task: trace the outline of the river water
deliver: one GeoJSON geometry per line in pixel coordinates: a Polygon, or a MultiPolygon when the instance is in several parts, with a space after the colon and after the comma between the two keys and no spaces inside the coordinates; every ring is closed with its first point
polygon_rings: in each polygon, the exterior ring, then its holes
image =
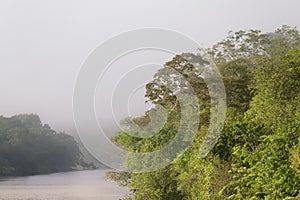
{"type": "Polygon", "coordinates": [[[60,173],[45,175],[40,175],[7,179],[7,180],[0,180],[0,199],[3,200],[117,200],[125,196],[128,192],[127,188],[118,187],[115,183],[104,179],[105,170],[88,170],[86,171],[79,171],[60,173]]]}

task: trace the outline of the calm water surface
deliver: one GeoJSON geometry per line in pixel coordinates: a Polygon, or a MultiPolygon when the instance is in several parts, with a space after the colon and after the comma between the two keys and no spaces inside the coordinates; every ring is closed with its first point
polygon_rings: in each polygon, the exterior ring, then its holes
{"type": "Polygon", "coordinates": [[[91,170],[87,171],[82,171],[59,173],[48,175],[43,175],[24,177],[9,179],[0,181],[0,199],[3,200],[117,200],[125,196],[128,192],[127,188],[118,187],[115,183],[104,179],[105,170],[91,170]]]}

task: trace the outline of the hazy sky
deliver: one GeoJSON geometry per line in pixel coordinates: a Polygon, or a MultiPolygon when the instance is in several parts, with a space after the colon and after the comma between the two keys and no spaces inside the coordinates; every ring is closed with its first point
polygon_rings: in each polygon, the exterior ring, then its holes
{"type": "Polygon", "coordinates": [[[81,65],[88,55],[94,49],[102,42],[122,32],[132,29],[147,27],[157,27],[175,30],[191,37],[201,44],[208,46],[224,38],[229,30],[249,29],[253,28],[265,31],[272,31],[284,24],[300,27],[300,0],[294,0],[208,0],[195,0],[191,1],[173,0],[166,1],[158,0],[143,1],[139,0],[112,0],[108,1],[94,0],[50,0],[0,0],[0,90],[1,98],[0,115],[9,116],[20,113],[38,113],[44,123],[48,123],[54,128],[58,130],[68,129],[72,127],[72,92],[75,79],[81,65]]]}

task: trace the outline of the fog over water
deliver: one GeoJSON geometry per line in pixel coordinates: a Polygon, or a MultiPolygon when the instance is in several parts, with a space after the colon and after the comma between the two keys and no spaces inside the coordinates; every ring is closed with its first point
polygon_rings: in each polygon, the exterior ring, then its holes
{"type": "MultiPolygon", "coordinates": [[[[100,1],[92,0],[84,1],[76,0],[72,1],[8,0],[1,0],[0,7],[0,85],[1,98],[0,115],[9,116],[20,113],[38,113],[44,123],[49,123],[55,130],[67,130],[73,128],[72,103],[72,94],[74,82],[81,65],[92,50],[96,48],[99,44],[115,35],[128,30],[145,27],[158,27],[178,31],[192,38],[204,46],[209,46],[225,37],[229,30],[256,28],[265,31],[272,31],[284,24],[299,27],[300,23],[298,16],[300,4],[298,0],[283,1],[279,0],[250,1],[230,0],[226,1],[194,0],[185,2],[177,0],[171,1],[140,1],[136,0],[122,1],[100,1]]],[[[115,64],[115,69],[124,65],[135,64],[137,59],[141,64],[146,60],[160,60],[161,64],[170,59],[173,55],[149,53],[144,52],[144,56],[133,56],[115,64]]],[[[150,105],[144,105],[143,90],[139,90],[129,105],[130,111],[135,116],[141,113],[150,105]]],[[[111,111],[104,111],[97,105],[97,114],[101,120],[107,120],[106,116],[111,111]]],[[[151,80],[152,73],[148,73],[139,76],[146,80],[151,80]]],[[[97,91],[97,95],[104,95],[112,89],[109,87],[105,90],[97,91]]],[[[127,115],[120,112],[120,118],[127,115]]],[[[124,99],[116,100],[115,105],[124,99]]],[[[158,68],[154,66],[152,74],[158,68]]],[[[119,113],[117,105],[115,112],[119,113]]],[[[115,70],[112,76],[119,71],[115,70]]],[[[107,124],[113,123],[108,120],[107,124]]]]}

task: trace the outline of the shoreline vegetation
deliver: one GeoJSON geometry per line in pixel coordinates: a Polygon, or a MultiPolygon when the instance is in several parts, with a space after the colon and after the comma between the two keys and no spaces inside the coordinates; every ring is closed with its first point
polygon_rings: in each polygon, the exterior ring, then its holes
{"type": "Polygon", "coordinates": [[[73,137],[63,132],[56,132],[50,128],[49,124],[42,124],[38,115],[32,114],[21,114],[23,115],[18,115],[7,118],[0,115],[0,177],[16,176],[23,176],[47,174],[61,172],[74,171],[80,169],[96,169],[97,167],[91,162],[86,162],[78,144],[73,137]]]}
{"type": "MultiPolygon", "coordinates": [[[[106,177],[117,182],[121,186],[128,187],[132,193],[124,199],[129,200],[157,199],[165,200],[217,200],[228,199],[232,200],[249,199],[257,200],[264,199],[296,200],[300,198],[300,33],[297,28],[283,26],[273,32],[263,33],[258,30],[252,30],[232,32],[225,39],[209,48],[202,50],[209,54],[221,73],[226,90],[227,98],[227,118],[220,138],[210,153],[204,158],[199,158],[199,151],[210,124],[211,102],[207,86],[201,75],[192,63],[194,58],[201,63],[198,67],[205,66],[212,61],[204,57],[188,53],[177,55],[170,61],[165,64],[164,68],[172,68],[185,78],[193,88],[200,104],[200,126],[192,144],[186,151],[178,153],[178,157],[167,167],[153,172],[139,173],[117,172],[107,169],[106,177]]],[[[0,115],[0,178],[41,175],[73,171],[80,169],[98,168],[91,162],[84,160],[85,154],[74,137],[63,132],[56,132],[47,124],[43,124],[38,116],[34,114],[22,114],[7,118],[0,115]]],[[[168,111],[166,121],[162,129],[155,136],[145,139],[132,137],[122,130],[111,139],[116,145],[130,152],[141,153],[156,151],[168,144],[174,137],[180,124],[181,108],[176,97],[176,93],[156,82],[170,82],[176,85],[180,78],[177,73],[166,76],[162,70],[158,70],[152,81],[146,85],[146,98],[155,105],[161,105],[168,111]]],[[[150,114],[154,107],[143,116],[124,121],[128,127],[134,127],[135,135],[143,136],[148,130],[141,129],[151,121],[150,114]]],[[[145,169],[158,164],[154,162],[145,162],[145,169]]],[[[127,160],[128,164],[134,164],[140,160],[127,160]]],[[[158,123],[154,115],[153,122],[158,123]]],[[[182,85],[177,85],[179,90],[182,85]]]]}
{"type": "MultiPolygon", "coordinates": [[[[266,199],[300,199],[300,36],[299,29],[287,26],[283,26],[273,32],[263,33],[259,30],[252,30],[232,32],[223,40],[205,51],[209,54],[221,73],[227,94],[227,117],[221,136],[211,152],[204,158],[199,158],[199,151],[209,126],[211,102],[206,84],[202,77],[191,63],[195,57],[200,61],[199,66],[205,66],[205,59],[201,55],[185,54],[175,56],[172,60],[166,63],[164,67],[174,69],[187,79],[193,88],[198,98],[201,109],[199,114],[201,121],[196,137],[192,145],[184,152],[180,152],[171,165],[157,171],[142,173],[135,173],[119,172],[107,173],[108,177],[123,186],[130,187],[131,195],[124,199],[131,200],[155,199],[160,200],[182,200],[186,199],[199,200],[207,200],[228,199],[232,200],[249,199],[255,200],[266,199]]],[[[123,130],[111,140],[117,145],[128,151],[136,153],[152,152],[160,149],[172,140],[180,123],[180,107],[176,98],[176,94],[156,82],[171,82],[178,85],[179,76],[175,74],[165,76],[164,71],[160,69],[154,76],[153,80],[146,85],[146,98],[155,105],[163,105],[168,112],[168,117],[164,126],[155,136],[146,139],[132,137],[123,130]]],[[[134,129],[136,135],[143,135],[146,131],[142,129],[149,121],[151,111],[147,111],[144,116],[133,119],[134,127],[138,127],[142,130],[137,133],[138,129],[134,129]]],[[[145,165],[156,165],[154,157],[153,161],[145,162],[145,165]]],[[[127,164],[134,164],[137,160],[127,160],[127,164]]]]}

